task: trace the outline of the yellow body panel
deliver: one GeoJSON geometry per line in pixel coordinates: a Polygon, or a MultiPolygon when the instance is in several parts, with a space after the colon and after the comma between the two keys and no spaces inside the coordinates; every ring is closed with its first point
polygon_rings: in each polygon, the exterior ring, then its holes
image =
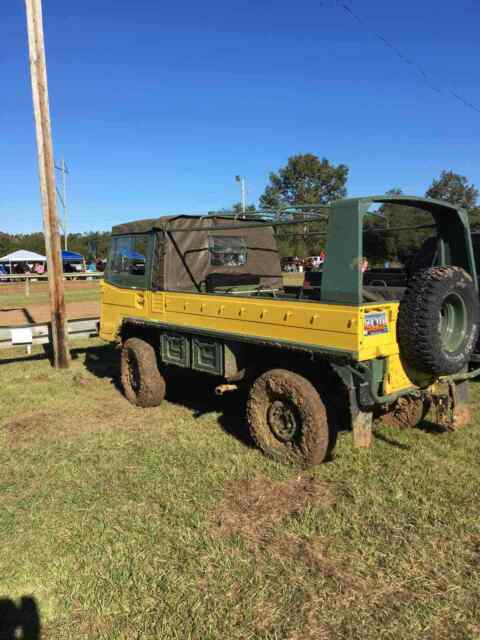
{"type": "Polygon", "coordinates": [[[149,292],[139,290],[118,288],[103,281],[101,295],[100,334],[102,338],[108,341],[115,340],[118,331],[124,317],[133,317],[146,318],[148,310],[148,300],[149,292]]]}
{"type": "Polygon", "coordinates": [[[386,374],[384,378],[383,390],[384,394],[390,394],[413,386],[413,384],[403,366],[399,353],[398,353],[387,358],[387,367],[386,374]]]}
{"type": "Polygon", "coordinates": [[[124,317],[144,318],[154,322],[181,327],[234,335],[310,346],[316,348],[349,352],[353,358],[360,362],[376,358],[388,358],[384,384],[384,394],[413,386],[400,362],[396,333],[396,323],[398,312],[398,303],[392,302],[366,304],[359,307],[343,305],[285,300],[251,298],[229,295],[212,295],[183,292],[157,292],[122,289],[104,282],[102,293],[100,336],[107,341],[116,340],[124,317]],[[366,314],[385,314],[386,322],[380,333],[367,335],[366,314]]]}

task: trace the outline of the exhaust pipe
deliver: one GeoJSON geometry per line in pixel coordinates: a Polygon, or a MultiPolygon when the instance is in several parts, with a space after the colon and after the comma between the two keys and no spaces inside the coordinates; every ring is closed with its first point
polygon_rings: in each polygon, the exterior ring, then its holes
{"type": "Polygon", "coordinates": [[[234,391],[238,389],[238,385],[236,384],[219,384],[215,389],[215,394],[219,396],[223,395],[224,393],[234,391]]]}

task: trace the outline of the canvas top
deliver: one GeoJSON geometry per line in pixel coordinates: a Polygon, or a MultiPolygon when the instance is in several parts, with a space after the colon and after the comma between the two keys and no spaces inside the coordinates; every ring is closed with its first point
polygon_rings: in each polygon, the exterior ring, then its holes
{"type": "Polygon", "coordinates": [[[202,216],[198,215],[178,214],[177,215],[165,216],[134,221],[113,226],[112,229],[112,235],[124,235],[136,233],[145,233],[157,229],[161,229],[166,230],[181,227],[193,226],[208,229],[220,224],[225,225],[240,226],[244,225],[248,222],[264,222],[256,218],[234,218],[230,216],[214,215],[202,216]]]}

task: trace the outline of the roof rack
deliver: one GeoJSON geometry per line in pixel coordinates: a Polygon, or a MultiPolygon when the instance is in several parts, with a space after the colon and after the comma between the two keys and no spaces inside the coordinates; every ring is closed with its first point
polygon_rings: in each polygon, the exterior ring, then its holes
{"type": "Polygon", "coordinates": [[[257,220],[271,223],[274,222],[292,222],[314,221],[318,219],[324,219],[328,218],[329,205],[313,204],[311,205],[287,206],[280,206],[276,208],[244,212],[232,211],[212,212],[207,215],[211,218],[231,218],[235,220],[257,220]]]}

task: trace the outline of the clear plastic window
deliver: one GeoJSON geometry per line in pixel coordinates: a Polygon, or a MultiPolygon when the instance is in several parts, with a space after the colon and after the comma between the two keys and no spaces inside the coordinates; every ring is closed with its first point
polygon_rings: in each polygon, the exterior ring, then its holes
{"type": "Polygon", "coordinates": [[[147,260],[150,235],[146,234],[138,234],[140,235],[122,236],[112,238],[109,253],[106,274],[106,280],[112,283],[123,287],[144,289],[147,288],[147,260]]]}
{"type": "Polygon", "coordinates": [[[247,264],[247,245],[244,237],[236,236],[209,236],[210,264],[213,266],[240,267],[247,264]]]}

